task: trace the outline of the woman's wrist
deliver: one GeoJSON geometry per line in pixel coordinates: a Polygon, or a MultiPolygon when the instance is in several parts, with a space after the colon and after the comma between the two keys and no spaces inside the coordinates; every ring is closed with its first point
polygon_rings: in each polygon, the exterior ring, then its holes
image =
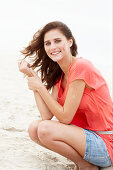
{"type": "Polygon", "coordinates": [[[42,91],[46,89],[46,88],[43,83],[39,85],[38,84],[36,91],[37,92],[40,94],[42,91]]]}

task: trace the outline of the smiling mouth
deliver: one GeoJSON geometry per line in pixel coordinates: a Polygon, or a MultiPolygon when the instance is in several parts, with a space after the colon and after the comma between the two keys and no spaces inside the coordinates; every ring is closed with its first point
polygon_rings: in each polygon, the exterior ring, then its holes
{"type": "Polygon", "coordinates": [[[56,52],[52,52],[51,55],[56,55],[60,53],[60,51],[56,52]]]}

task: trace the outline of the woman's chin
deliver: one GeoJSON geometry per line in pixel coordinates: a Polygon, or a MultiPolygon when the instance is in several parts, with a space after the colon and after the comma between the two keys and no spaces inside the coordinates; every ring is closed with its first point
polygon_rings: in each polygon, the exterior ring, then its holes
{"type": "Polygon", "coordinates": [[[55,62],[56,62],[60,61],[63,57],[64,56],[57,56],[51,59],[55,62]]]}

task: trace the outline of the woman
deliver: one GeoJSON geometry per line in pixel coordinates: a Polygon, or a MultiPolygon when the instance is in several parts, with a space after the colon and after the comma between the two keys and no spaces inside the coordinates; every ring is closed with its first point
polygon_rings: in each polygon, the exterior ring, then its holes
{"type": "Polygon", "coordinates": [[[113,138],[112,133],[113,125],[112,102],[107,85],[101,74],[93,64],[89,61],[83,58],[77,58],[77,46],[74,38],[70,30],[66,25],[59,21],[49,23],[36,33],[33,38],[28,47],[27,47],[21,52],[26,56],[24,58],[32,56],[33,58],[33,62],[31,66],[23,59],[19,64],[19,70],[23,73],[27,75],[29,89],[33,91],[37,106],[41,116],[42,120],[37,120],[31,123],[28,130],[30,138],[36,143],[57,153],[58,153],[74,162],[79,170],[97,170],[99,166],[104,167],[110,166],[113,161],[112,153],[113,145],[113,138]],[[33,69],[39,67],[41,72],[41,80],[33,69]],[[54,115],[59,121],[51,120],[54,115]],[[51,93],[48,91],[52,89],[51,93]]]}

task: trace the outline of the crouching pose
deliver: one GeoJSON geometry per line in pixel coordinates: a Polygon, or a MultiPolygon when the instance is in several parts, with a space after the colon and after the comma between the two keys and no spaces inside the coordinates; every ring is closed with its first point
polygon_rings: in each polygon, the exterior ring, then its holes
{"type": "Polygon", "coordinates": [[[57,153],[69,159],[74,162],[79,170],[96,170],[100,167],[106,167],[111,165],[113,161],[113,125],[112,102],[107,84],[98,69],[88,60],[77,56],[77,46],[74,38],[69,28],[64,23],[57,21],[51,22],[46,25],[33,36],[33,39],[27,47],[21,52],[25,57],[22,61],[18,63],[19,71],[27,75],[28,85],[29,89],[33,91],[37,106],[41,116],[41,120],[37,120],[31,123],[28,130],[30,138],[36,143],[57,153]],[[33,70],[37,67],[41,74],[41,79],[38,75],[36,71],[33,70]],[[27,63],[25,58],[33,59],[31,64],[27,63]],[[55,115],[57,121],[51,119],[55,115]]]}

